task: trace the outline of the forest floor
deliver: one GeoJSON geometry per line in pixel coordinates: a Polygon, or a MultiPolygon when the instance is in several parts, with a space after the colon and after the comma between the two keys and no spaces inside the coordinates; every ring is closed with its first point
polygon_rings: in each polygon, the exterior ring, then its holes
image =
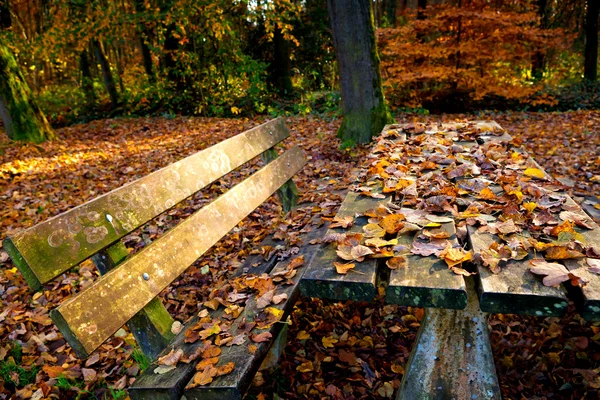
{"type": "MultiPolygon", "coordinates": [[[[181,117],[101,120],[58,130],[61,140],[40,145],[0,142],[0,239],[42,221],[249,128],[264,120],[187,118],[181,117]]],[[[286,349],[277,369],[259,374],[247,398],[391,398],[399,385],[424,310],[376,303],[356,304],[300,299],[293,313],[286,349]]],[[[50,395],[60,398],[120,398],[139,372],[139,358],[133,354],[130,335],[122,334],[108,341],[87,360],[78,361],[49,318],[47,312],[73,293],[92,283],[97,274],[89,263],[45,286],[43,291],[33,294],[1,248],[0,251],[0,398],[41,398],[50,395]]],[[[496,364],[504,399],[538,398],[542,399],[597,398],[600,387],[600,323],[585,323],[572,307],[564,318],[540,318],[493,314],[489,322],[496,364]]],[[[577,198],[600,195],[600,112],[585,111],[562,113],[515,113],[488,115],[399,116],[398,122],[422,120],[494,119],[510,133],[551,175],[573,183],[572,194],[577,198]]],[[[299,211],[332,215],[340,201],[339,192],[348,189],[351,170],[363,163],[368,146],[346,151],[338,150],[339,140],[334,137],[339,121],[308,116],[287,118],[292,137],[286,145],[299,144],[311,159],[295,180],[305,201],[319,201],[320,206],[299,211]]],[[[231,265],[237,264],[259,239],[287,222],[274,198],[240,224],[240,232],[229,234],[160,295],[171,313],[182,322],[198,311],[198,304],[208,295],[211,284],[225,278],[231,265]],[[212,268],[205,275],[199,271],[207,265],[212,268]]],[[[233,173],[127,237],[124,243],[135,252],[181,219],[206,204],[258,166],[255,161],[233,173]]]]}

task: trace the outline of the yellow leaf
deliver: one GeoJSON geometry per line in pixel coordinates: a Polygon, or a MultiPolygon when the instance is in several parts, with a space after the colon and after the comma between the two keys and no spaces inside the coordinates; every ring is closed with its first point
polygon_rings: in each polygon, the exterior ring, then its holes
{"type": "Polygon", "coordinates": [[[334,262],[334,265],[338,274],[346,274],[347,272],[355,267],[355,265],[354,263],[350,263],[344,264],[345,263],[334,262]]]}
{"type": "Polygon", "coordinates": [[[339,342],[337,341],[339,340],[332,337],[322,337],[322,342],[324,347],[327,348],[333,348],[335,343],[339,342]]]}
{"type": "Polygon", "coordinates": [[[310,334],[304,330],[299,331],[296,338],[299,340],[306,340],[310,338],[310,334]]]}
{"type": "Polygon", "coordinates": [[[532,177],[540,179],[544,179],[545,177],[545,175],[543,171],[537,168],[527,168],[526,170],[525,168],[524,174],[525,176],[532,177]]]}
{"type": "Polygon", "coordinates": [[[236,115],[240,113],[241,111],[240,109],[234,106],[235,107],[231,107],[231,112],[236,115]]]}
{"type": "Polygon", "coordinates": [[[308,362],[305,362],[296,367],[296,370],[303,373],[310,372],[314,371],[314,367],[312,362],[310,361],[306,361],[308,362]]]}
{"type": "Polygon", "coordinates": [[[384,237],[386,233],[386,232],[380,225],[371,223],[364,226],[363,227],[363,231],[365,232],[365,236],[368,237],[384,237]]]}
{"type": "Polygon", "coordinates": [[[535,202],[525,202],[527,203],[523,203],[523,207],[530,213],[535,210],[536,206],[537,208],[537,203],[535,202]]]}

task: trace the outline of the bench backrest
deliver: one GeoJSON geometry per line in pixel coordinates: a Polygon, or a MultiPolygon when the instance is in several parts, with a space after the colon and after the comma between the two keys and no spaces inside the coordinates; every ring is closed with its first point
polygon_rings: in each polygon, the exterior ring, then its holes
{"type": "Polygon", "coordinates": [[[8,238],[3,241],[3,246],[32,289],[37,290],[46,283],[100,251],[226,174],[272,147],[289,136],[284,120],[280,118],[254,128],[224,141],[97,198],[8,238]]]}
{"type": "MultiPolygon", "coordinates": [[[[126,234],[188,197],[203,187],[285,139],[289,134],[281,118],[238,135],[114,191],[5,240],[4,247],[32,287],[37,287],[117,241],[126,234]]],[[[294,147],[195,213],[136,254],[102,276],[84,291],[68,299],[49,314],[79,357],[86,357],[149,303],[205,252],[300,170],[306,162],[303,152],[298,147],[294,147]]]]}

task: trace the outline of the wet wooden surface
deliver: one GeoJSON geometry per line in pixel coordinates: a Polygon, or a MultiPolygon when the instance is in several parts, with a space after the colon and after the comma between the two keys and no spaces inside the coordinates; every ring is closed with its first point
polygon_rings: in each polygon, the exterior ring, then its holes
{"type": "Polygon", "coordinates": [[[479,309],[472,281],[469,285],[469,300],[465,310],[427,309],[423,319],[396,398],[397,400],[446,399],[501,399],[501,395],[490,344],[487,322],[488,315],[479,309]]]}
{"type": "MultiPolygon", "coordinates": [[[[522,260],[510,260],[506,266],[502,267],[500,273],[494,275],[486,266],[479,266],[478,271],[478,287],[481,309],[486,312],[496,313],[523,314],[541,316],[561,316],[567,311],[568,303],[565,289],[561,287],[557,288],[544,286],[540,278],[529,271],[529,261],[534,257],[530,255],[522,260]]],[[[470,246],[475,254],[487,250],[494,241],[494,235],[487,233],[479,233],[476,228],[468,227],[470,246]]]]}
{"type": "Polygon", "coordinates": [[[63,333],[79,357],[86,357],[155,297],[215,243],[294,175],[306,162],[303,152],[298,147],[294,147],[266,166],[193,215],[152,243],[119,267],[102,276],[86,290],[66,301],[50,313],[51,318],[63,333]]]}
{"type": "MultiPolygon", "coordinates": [[[[361,262],[354,262],[356,267],[344,275],[337,273],[333,261],[346,262],[336,255],[336,246],[332,244],[323,244],[319,250],[306,272],[300,285],[301,291],[304,296],[338,300],[373,301],[376,294],[378,259],[368,258],[361,262]]],[[[342,217],[355,215],[377,207],[382,202],[386,202],[386,199],[376,199],[360,195],[354,192],[349,192],[340,207],[337,216],[342,217]]],[[[362,232],[362,226],[366,225],[367,218],[361,217],[355,219],[354,225],[349,229],[333,228],[326,233],[343,232],[362,232]]]]}
{"type": "MultiPolygon", "coordinates": [[[[389,284],[386,289],[386,303],[420,307],[430,307],[456,309],[465,309],[467,302],[467,292],[463,276],[450,271],[444,261],[435,256],[424,257],[419,255],[407,255],[408,265],[404,268],[397,269],[390,272],[389,284]]],[[[454,222],[442,224],[441,229],[447,232],[450,236],[449,240],[453,245],[457,245],[458,241],[456,237],[454,222]]],[[[418,241],[419,232],[415,235],[399,235],[399,244],[410,246],[413,241],[418,241]]]]}
{"type": "Polygon", "coordinates": [[[290,135],[283,119],[279,118],[242,133],[146,176],[28,229],[5,239],[3,245],[31,288],[37,290],[44,284],[108,246],[163,212],[169,209],[217,179],[268,149],[290,135]]]}

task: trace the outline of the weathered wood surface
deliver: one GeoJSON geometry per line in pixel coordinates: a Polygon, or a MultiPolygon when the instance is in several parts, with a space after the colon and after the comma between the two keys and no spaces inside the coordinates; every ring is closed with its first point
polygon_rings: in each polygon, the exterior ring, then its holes
{"type": "MultiPolygon", "coordinates": [[[[558,288],[544,286],[540,279],[529,271],[529,262],[532,256],[530,255],[521,261],[511,260],[502,268],[499,274],[493,274],[486,266],[478,266],[478,273],[480,300],[481,309],[486,312],[495,313],[505,313],[524,314],[540,316],[561,316],[567,311],[568,301],[564,288],[558,288]]],[[[493,234],[478,232],[476,228],[468,227],[470,246],[475,254],[488,249],[495,239],[493,234]]]]}
{"type": "Polygon", "coordinates": [[[465,310],[427,309],[418,334],[397,396],[397,400],[462,399],[501,399],[501,395],[490,345],[487,323],[488,315],[479,310],[477,299],[471,279],[469,286],[469,300],[465,310]]]}
{"type": "Polygon", "coordinates": [[[194,214],[145,248],[138,254],[100,278],[85,291],[69,299],[49,314],[79,357],[85,357],[99,346],[155,297],[206,251],[295,174],[307,162],[300,148],[294,147],[250,177],[239,184],[217,199],[194,214]]]}
{"type": "MultiPolygon", "coordinates": [[[[185,387],[195,373],[195,367],[199,360],[186,364],[180,363],[177,368],[160,375],[153,372],[158,365],[155,361],[144,373],[137,378],[133,386],[129,388],[129,393],[133,400],[144,399],[179,399],[182,395],[185,387]]],[[[195,343],[184,343],[185,332],[196,324],[198,318],[194,317],[187,323],[185,327],[175,338],[165,353],[171,348],[183,349],[184,354],[192,354],[203,345],[202,340],[195,343]]],[[[276,258],[274,256],[268,262],[262,263],[255,267],[249,267],[256,262],[256,257],[249,257],[244,261],[243,265],[234,272],[234,276],[242,275],[245,271],[249,271],[253,274],[258,275],[271,272],[275,263],[270,262],[276,258]]],[[[317,245],[308,245],[309,241],[320,237],[325,233],[325,227],[312,229],[303,239],[303,245],[297,256],[304,254],[307,266],[318,249],[317,245]]],[[[251,380],[255,371],[240,364],[238,368],[243,368],[248,376],[238,383],[235,389],[235,382],[230,389],[221,385],[222,390],[231,390],[235,392],[240,392],[240,384],[251,380]]],[[[298,291],[298,281],[301,277],[302,271],[305,267],[301,267],[295,278],[296,283],[292,292],[293,296],[289,296],[287,301],[290,308],[298,291]]],[[[223,313],[223,307],[210,313],[213,320],[219,319],[223,313]]],[[[278,268],[283,268],[290,260],[279,262],[278,268]]],[[[250,366],[256,367],[258,360],[251,360],[250,366]]],[[[243,371],[239,370],[237,374],[241,377],[243,371]]],[[[248,342],[242,346],[247,349],[248,342]]],[[[248,311],[244,315],[249,315],[248,311]]]]}
{"type": "Polygon", "coordinates": [[[31,288],[37,290],[45,283],[115,242],[132,231],[234,169],[288,137],[289,132],[283,119],[279,118],[242,133],[117,189],[6,239],[3,245],[31,288]]]}
{"type": "Polygon", "coordinates": [[[595,197],[589,196],[584,199],[582,206],[585,212],[593,218],[598,222],[600,222],[600,208],[594,208],[600,204],[600,197],[595,197]]]}
{"type": "MultiPolygon", "coordinates": [[[[390,272],[389,284],[386,289],[386,303],[420,307],[430,307],[456,309],[464,309],[467,304],[467,291],[463,276],[456,274],[449,270],[445,262],[439,258],[434,256],[425,257],[411,254],[406,256],[408,263],[406,268],[397,269],[390,272]]],[[[449,241],[454,244],[458,244],[454,223],[443,223],[441,228],[450,234],[449,241]]],[[[410,246],[414,240],[418,240],[419,231],[416,235],[398,235],[399,244],[410,246]]]]}
{"type": "MultiPolygon", "coordinates": [[[[377,290],[377,259],[368,258],[361,262],[355,262],[355,268],[344,275],[338,274],[333,264],[334,261],[343,261],[337,257],[335,246],[331,244],[322,245],[305,273],[300,286],[301,291],[304,296],[336,300],[373,301],[377,290]]],[[[388,200],[380,200],[360,195],[354,192],[349,192],[345,198],[337,214],[338,217],[353,216],[358,213],[360,214],[370,209],[376,208],[380,203],[388,200]]],[[[347,230],[336,228],[327,232],[362,232],[362,226],[366,225],[367,218],[361,217],[356,219],[353,226],[347,230]]]]}
{"type": "MultiPolygon", "coordinates": [[[[156,297],[126,323],[144,354],[151,358],[156,357],[168,344],[174,337],[171,328],[174,320],[161,302],[160,298],[156,297]]],[[[106,249],[101,251],[93,256],[92,260],[102,275],[104,275],[119,265],[125,260],[129,253],[124,244],[120,240],[118,242],[106,249]]]]}

